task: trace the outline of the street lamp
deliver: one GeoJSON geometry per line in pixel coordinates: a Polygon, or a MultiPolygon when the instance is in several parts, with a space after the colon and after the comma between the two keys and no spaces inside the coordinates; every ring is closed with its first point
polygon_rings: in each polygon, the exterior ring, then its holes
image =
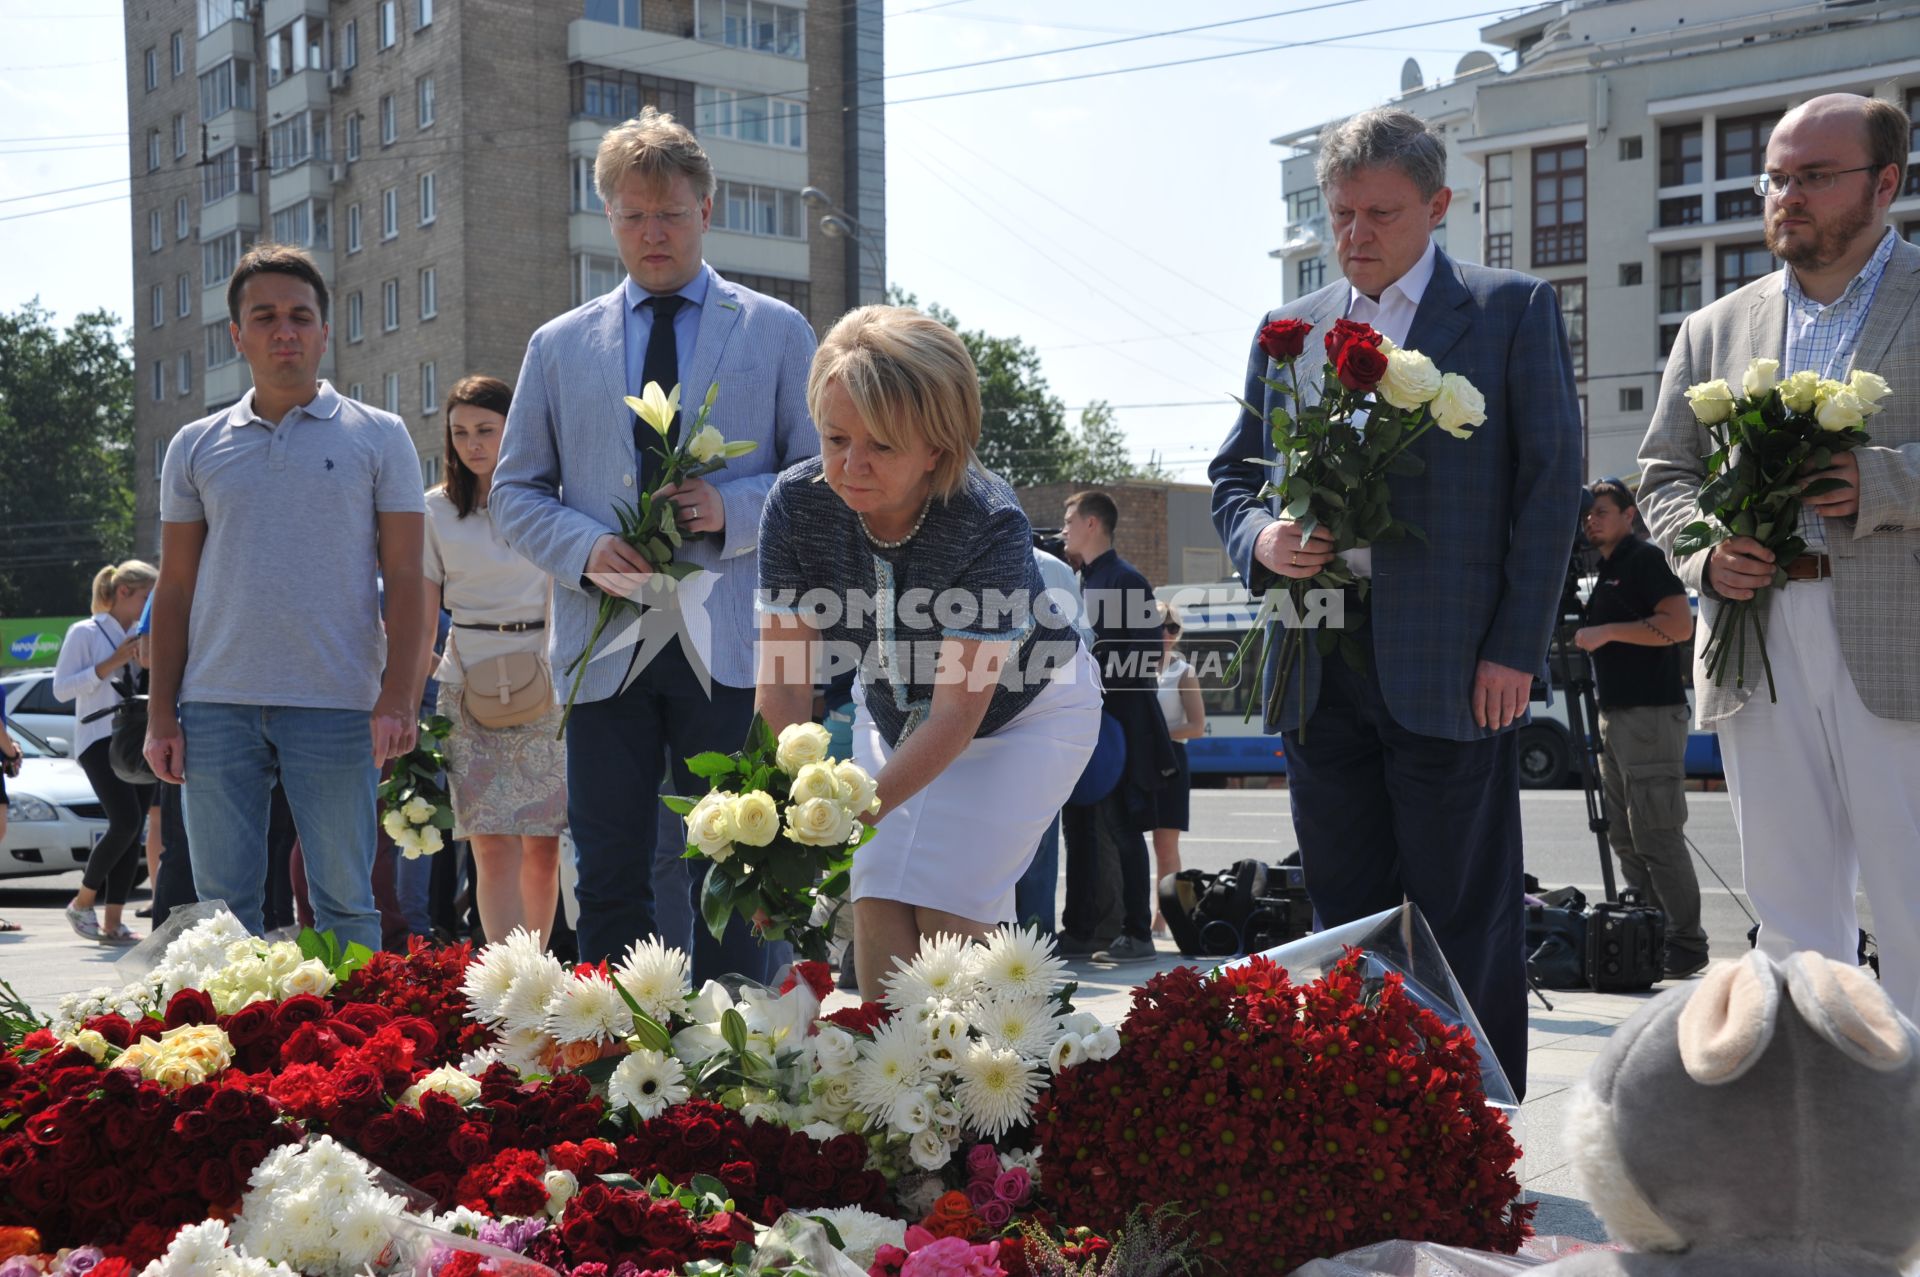
{"type": "Polygon", "coordinates": [[[884,294],[886,282],[884,262],[872,235],[860,222],[817,187],[807,186],[801,192],[801,199],[811,208],[824,211],[819,222],[821,232],[831,238],[853,240],[866,252],[874,268],[884,294]]]}

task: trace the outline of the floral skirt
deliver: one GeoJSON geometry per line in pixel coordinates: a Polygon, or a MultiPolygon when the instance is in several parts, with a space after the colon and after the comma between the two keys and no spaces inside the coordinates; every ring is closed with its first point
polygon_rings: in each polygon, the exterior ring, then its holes
{"type": "Polygon", "coordinates": [[[512,728],[487,728],[474,721],[462,708],[460,684],[440,684],[436,710],[454,723],[443,744],[456,823],[455,839],[476,835],[557,835],[565,829],[567,817],[565,742],[555,739],[562,715],[557,703],[536,721],[512,728]]]}

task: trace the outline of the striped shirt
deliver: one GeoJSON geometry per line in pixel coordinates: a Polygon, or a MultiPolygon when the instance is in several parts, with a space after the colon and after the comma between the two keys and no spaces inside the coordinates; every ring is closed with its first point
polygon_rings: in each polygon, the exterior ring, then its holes
{"type": "MultiPolygon", "coordinates": [[[[1824,305],[1812,299],[1801,290],[1791,267],[1783,267],[1787,314],[1781,377],[1809,369],[1822,377],[1845,381],[1863,328],[1897,237],[1888,227],[1872,256],[1836,302],[1824,305]]],[[[1828,544],[1823,517],[1802,507],[1799,530],[1811,553],[1826,553],[1828,544]]]]}

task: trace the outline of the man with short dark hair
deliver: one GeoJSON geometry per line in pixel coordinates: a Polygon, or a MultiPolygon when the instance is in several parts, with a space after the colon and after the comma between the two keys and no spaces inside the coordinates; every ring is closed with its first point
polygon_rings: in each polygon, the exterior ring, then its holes
{"type": "MultiPolygon", "coordinates": [[[[1486,419],[1465,442],[1430,430],[1411,447],[1424,472],[1389,478],[1392,514],[1425,534],[1345,551],[1348,568],[1372,584],[1344,600],[1349,619],[1361,611],[1363,662],[1322,658],[1317,642],[1305,643],[1300,678],[1271,697],[1267,730],[1284,732],[1292,813],[1310,895],[1321,923],[1334,927],[1412,901],[1430,925],[1517,1094],[1524,1094],[1527,1010],[1517,739],[1562,591],[1578,512],[1581,424],[1567,341],[1553,285],[1526,275],[1455,262],[1431,238],[1449,209],[1445,144],[1429,125],[1404,110],[1377,108],[1322,133],[1318,170],[1344,279],[1271,313],[1263,322],[1296,318],[1314,325],[1300,378],[1317,383],[1323,340],[1337,319],[1364,322],[1398,345],[1468,378],[1486,398],[1486,419]]],[[[1275,370],[1255,336],[1242,398],[1248,404],[1210,467],[1214,522],[1249,591],[1315,577],[1336,555],[1325,528],[1308,529],[1259,495],[1275,470],[1267,411],[1283,402],[1263,381],[1275,370]]],[[[1271,689],[1279,644],[1271,642],[1265,676],[1271,689]]]]}
{"type": "Polygon", "coordinates": [[[1592,656],[1601,743],[1600,766],[1610,841],[1629,885],[1666,914],[1665,978],[1681,979],[1703,970],[1709,960],[1707,936],[1702,927],[1699,887],[1683,832],[1687,811],[1685,776],[1688,712],[1680,665],[1680,648],[1694,632],[1685,588],[1661,551],[1633,534],[1637,508],[1624,482],[1613,477],[1591,484],[1592,504],[1585,519],[1588,541],[1602,556],[1575,643],[1592,656]]]}
{"type": "Polygon", "coordinates": [[[1151,929],[1154,895],[1145,831],[1154,828],[1153,794],[1165,785],[1177,766],[1157,697],[1157,663],[1161,649],[1160,625],[1150,584],[1142,573],[1112,548],[1119,510],[1110,495],[1096,490],[1071,495],[1064,508],[1062,534],[1067,555],[1081,564],[1080,583],[1087,621],[1094,633],[1093,654],[1102,674],[1105,712],[1119,721],[1127,752],[1126,765],[1114,790],[1095,804],[1065,807],[1061,823],[1067,848],[1066,900],[1056,944],[1061,954],[1114,963],[1150,960],[1156,955],[1151,929]],[[1122,907],[1121,933],[1102,950],[1095,949],[1095,885],[1103,840],[1117,851],[1122,907]]]}
{"type": "Polygon", "coordinates": [[[255,384],[236,405],[183,427],[167,448],[162,477],[162,567],[153,598],[151,689],[146,757],[160,780],[181,785],[196,893],[203,900],[223,900],[245,926],[262,931],[270,794],[278,777],[300,830],[316,924],[342,940],[380,949],[381,933],[370,881],[376,840],[376,783],[381,765],[412,750],[418,726],[419,661],[385,659],[422,648],[424,503],[418,456],[402,420],[344,397],[316,375],[328,341],[326,285],[312,259],[296,248],[260,244],[243,256],[229,283],[230,335],[255,384]],[[383,631],[375,583],[382,576],[395,607],[383,631]]]}

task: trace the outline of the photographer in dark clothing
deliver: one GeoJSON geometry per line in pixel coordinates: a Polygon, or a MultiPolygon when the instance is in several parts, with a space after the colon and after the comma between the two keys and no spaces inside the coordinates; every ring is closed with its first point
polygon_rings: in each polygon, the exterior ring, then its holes
{"type": "Polygon", "coordinates": [[[1634,535],[1636,508],[1632,494],[1620,479],[1604,479],[1591,485],[1592,505],[1586,517],[1586,536],[1602,557],[1575,644],[1592,654],[1599,711],[1602,780],[1611,843],[1628,884],[1667,915],[1664,976],[1674,980],[1697,973],[1708,964],[1708,942],[1701,924],[1699,887],[1683,835],[1686,812],[1684,759],[1689,719],[1681,673],[1681,648],[1694,631],[1684,585],[1659,549],[1634,535]]]}

